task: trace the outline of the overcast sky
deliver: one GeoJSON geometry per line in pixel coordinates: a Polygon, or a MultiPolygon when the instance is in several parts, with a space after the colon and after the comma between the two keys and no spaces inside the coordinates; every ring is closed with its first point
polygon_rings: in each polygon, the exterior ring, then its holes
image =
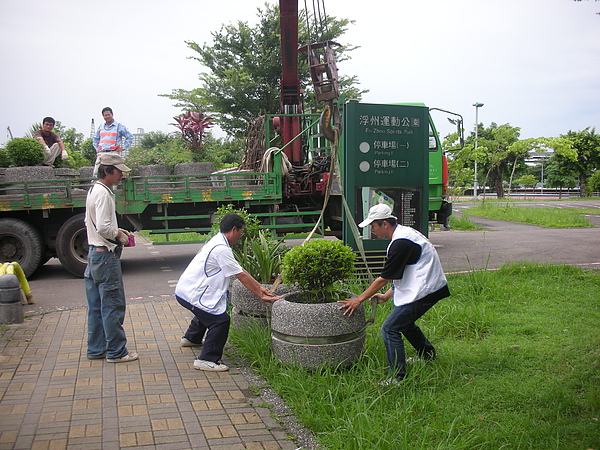
{"type": "MultiPolygon", "coordinates": [[[[553,136],[594,125],[600,133],[600,14],[600,2],[560,0],[385,0],[366,2],[342,0],[325,0],[326,14],[356,21],[341,41],[362,46],[352,53],[352,60],[339,65],[340,74],[357,75],[363,89],[370,89],[362,101],[374,103],[418,102],[463,114],[468,132],[474,129],[475,102],[485,103],[479,111],[479,120],[487,126],[492,122],[521,127],[521,138],[553,136]]],[[[183,41],[191,40],[200,44],[211,42],[210,32],[219,30],[222,24],[240,21],[256,23],[256,9],[265,3],[258,0],[121,0],[117,2],[94,2],[78,0],[0,0],[0,143],[6,142],[8,125],[15,137],[23,136],[31,124],[48,115],[88,136],[92,119],[101,124],[101,108],[111,105],[116,119],[135,133],[138,128],[173,132],[172,117],[179,113],[170,100],[157,95],[175,90],[199,87],[198,75],[203,69],[183,41]]],[[[454,130],[442,114],[434,116],[442,136],[454,130]]]]}

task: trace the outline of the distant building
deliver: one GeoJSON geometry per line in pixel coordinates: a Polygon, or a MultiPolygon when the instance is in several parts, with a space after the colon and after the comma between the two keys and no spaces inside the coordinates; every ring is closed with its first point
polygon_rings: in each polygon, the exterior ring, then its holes
{"type": "Polygon", "coordinates": [[[141,143],[142,138],[146,135],[143,128],[137,128],[137,132],[133,134],[133,140],[131,148],[132,147],[138,147],[141,143]]]}
{"type": "MultiPolygon", "coordinates": [[[[143,128],[137,128],[137,132],[136,133],[132,133],[133,139],[132,144],[130,148],[135,148],[140,146],[142,138],[146,135],[143,128]]],[[[129,150],[129,149],[123,151],[123,156],[124,158],[128,156],[129,150]]]]}
{"type": "Polygon", "coordinates": [[[554,151],[546,151],[542,152],[530,152],[525,159],[525,163],[530,166],[541,165],[539,164],[544,164],[554,155],[554,151]]]}

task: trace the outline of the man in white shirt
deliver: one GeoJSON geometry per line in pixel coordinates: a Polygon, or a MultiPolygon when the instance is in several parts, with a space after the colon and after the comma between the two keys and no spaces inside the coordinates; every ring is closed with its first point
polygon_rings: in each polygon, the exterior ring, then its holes
{"type": "Polygon", "coordinates": [[[236,276],[245,287],[264,301],[270,303],[282,297],[274,296],[235,261],[231,247],[241,239],[246,224],[240,215],[230,213],[223,216],[220,223],[220,232],[205,244],[188,266],[178,281],[175,291],[177,301],[184,307],[192,312],[195,316],[181,341],[182,346],[202,345],[201,355],[194,362],[194,369],[209,371],[227,371],[228,367],[220,362],[227,339],[230,325],[230,317],[226,312],[229,295],[228,289],[231,277],[236,276]],[[206,332],[205,343],[201,342],[206,332]]]}
{"type": "Polygon", "coordinates": [[[101,153],[99,157],[98,175],[99,179],[93,186],[87,195],[85,220],[89,247],[88,262],[84,275],[86,294],[88,305],[88,341],[87,358],[92,359],[106,358],[107,362],[114,363],[134,361],[138,359],[137,353],[129,352],[126,347],[127,341],[123,327],[126,305],[120,259],[122,248],[128,241],[128,233],[118,227],[116,212],[115,198],[112,188],[122,180],[123,173],[132,170],[123,163],[121,156],[113,153],[101,153]]]}
{"type": "Polygon", "coordinates": [[[406,376],[406,360],[403,339],[403,335],[417,352],[418,356],[424,360],[433,360],[436,356],[435,349],[415,322],[440,300],[450,295],[445,276],[437,253],[433,245],[424,235],[409,227],[399,225],[390,207],[384,204],[376,204],[369,210],[368,217],[358,225],[362,228],[371,225],[371,231],[379,238],[391,239],[387,249],[386,261],[380,276],[362,293],[356,298],[342,300],[340,309],[345,309],[344,315],[351,315],[362,302],[372,297],[382,303],[392,298],[394,307],[382,325],[381,333],[386,350],[390,378],[380,384],[391,385],[401,382],[406,376]],[[378,291],[391,282],[392,286],[383,294],[378,291]]]}

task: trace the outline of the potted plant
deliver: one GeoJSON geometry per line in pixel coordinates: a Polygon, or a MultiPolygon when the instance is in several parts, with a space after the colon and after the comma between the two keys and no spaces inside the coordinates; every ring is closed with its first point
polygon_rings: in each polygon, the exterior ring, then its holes
{"type": "Polygon", "coordinates": [[[294,363],[306,368],[327,367],[347,367],[354,363],[361,353],[364,344],[366,323],[363,306],[359,307],[351,317],[345,316],[339,307],[338,300],[353,296],[352,293],[335,290],[335,282],[348,278],[353,274],[355,257],[351,248],[338,241],[319,239],[310,241],[301,246],[292,248],[283,259],[283,278],[286,283],[294,283],[300,287],[300,291],[284,295],[282,299],[273,304],[271,314],[272,344],[275,356],[285,363],[294,363]]]}
{"type": "MultiPolygon", "coordinates": [[[[274,281],[281,270],[282,260],[288,249],[282,242],[270,238],[265,230],[259,230],[257,235],[246,240],[243,244],[234,250],[236,258],[242,267],[264,286],[271,290],[274,281]]],[[[263,302],[245,288],[240,281],[234,278],[231,287],[232,320],[234,328],[238,328],[258,323],[262,326],[267,326],[270,313],[270,304],[263,302]]],[[[287,285],[279,285],[275,291],[278,296],[288,292],[293,288],[287,285]]]]}

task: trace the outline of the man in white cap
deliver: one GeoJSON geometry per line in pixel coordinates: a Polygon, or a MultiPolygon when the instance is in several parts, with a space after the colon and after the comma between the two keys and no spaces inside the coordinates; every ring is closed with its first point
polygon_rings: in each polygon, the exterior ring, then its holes
{"type": "Polygon", "coordinates": [[[386,385],[397,384],[406,377],[406,359],[402,334],[416,350],[419,357],[425,360],[433,360],[436,356],[436,351],[415,322],[440,300],[450,295],[445,276],[435,248],[427,238],[414,229],[397,224],[397,219],[388,205],[376,204],[369,211],[367,218],[358,225],[362,228],[371,225],[372,232],[378,237],[392,240],[387,249],[386,261],[380,276],[358,297],[339,301],[343,304],[339,309],[345,309],[344,315],[351,315],[362,302],[370,298],[376,298],[380,304],[393,297],[394,308],[383,323],[381,331],[388,361],[390,378],[381,384],[386,385]],[[378,292],[391,281],[393,285],[383,294],[378,292]]]}
{"type": "Polygon", "coordinates": [[[112,188],[122,180],[124,172],[132,170],[124,164],[121,156],[115,153],[101,153],[98,160],[98,180],[89,191],[86,202],[85,220],[89,247],[88,262],[84,275],[84,279],[88,306],[88,343],[87,355],[88,359],[101,359],[106,358],[107,362],[116,363],[134,361],[138,359],[137,353],[129,352],[126,347],[127,341],[123,327],[126,308],[126,302],[122,277],[120,257],[122,248],[128,241],[128,232],[118,227],[115,198],[112,188]]]}

